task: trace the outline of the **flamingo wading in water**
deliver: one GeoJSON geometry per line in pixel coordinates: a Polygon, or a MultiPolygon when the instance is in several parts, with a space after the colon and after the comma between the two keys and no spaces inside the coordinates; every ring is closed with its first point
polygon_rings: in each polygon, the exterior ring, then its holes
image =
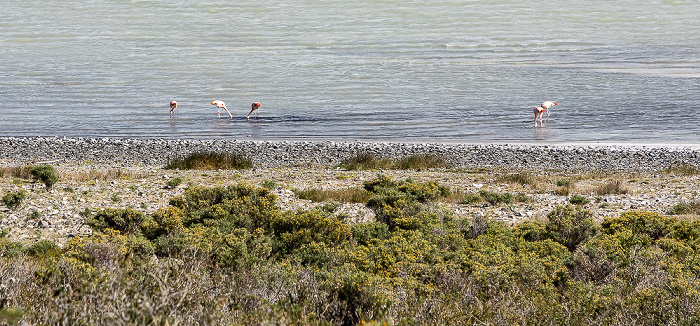
{"type": "Polygon", "coordinates": [[[546,120],[547,122],[550,114],[550,113],[549,109],[553,106],[558,105],[557,103],[550,101],[546,101],[542,103],[540,107],[544,109],[546,112],[547,116],[546,120]]]}
{"type": "Polygon", "coordinates": [[[545,112],[545,109],[542,107],[536,107],[534,110],[535,119],[534,120],[534,127],[537,127],[537,122],[539,117],[540,127],[542,127],[542,116],[545,112]]]}
{"type": "Polygon", "coordinates": [[[251,110],[248,114],[247,117],[248,121],[250,119],[250,115],[256,110],[260,108],[261,104],[258,102],[253,102],[251,106],[251,110]]]}
{"type": "MultiPolygon", "coordinates": [[[[171,108],[170,112],[170,116],[171,118],[173,113],[177,108],[177,102],[174,100],[170,102],[170,108],[171,108]]],[[[176,116],[177,118],[177,114],[176,112],[176,116]]]]}
{"type": "Polygon", "coordinates": [[[212,101],[210,104],[215,106],[218,108],[217,112],[220,119],[220,109],[223,108],[229,115],[231,119],[233,118],[230,112],[227,108],[225,102],[221,100],[214,100],[216,101],[212,101]]]}

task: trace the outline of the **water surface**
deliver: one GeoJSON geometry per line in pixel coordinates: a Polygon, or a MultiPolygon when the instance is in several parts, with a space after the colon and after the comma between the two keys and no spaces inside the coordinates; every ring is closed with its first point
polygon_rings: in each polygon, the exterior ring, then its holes
{"type": "Polygon", "coordinates": [[[242,1],[4,0],[0,26],[0,136],[53,136],[163,138],[307,139],[473,142],[555,142],[699,144],[700,140],[700,5],[697,1],[568,1],[462,0],[450,1],[338,0],[242,1]],[[533,129],[533,108],[546,99],[558,102],[544,128],[533,129]],[[235,119],[218,119],[211,100],[225,100],[235,119]],[[248,122],[244,119],[253,101],[262,102],[261,111],[248,122]],[[180,102],[179,117],[172,120],[168,115],[170,99],[180,102]]]}

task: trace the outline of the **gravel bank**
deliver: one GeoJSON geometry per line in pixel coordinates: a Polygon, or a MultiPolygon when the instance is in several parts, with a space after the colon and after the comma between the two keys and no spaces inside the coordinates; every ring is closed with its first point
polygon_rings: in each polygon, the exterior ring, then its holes
{"type": "MultiPolygon", "coordinates": [[[[529,197],[529,201],[503,205],[444,203],[438,205],[460,218],[483,216],[511,224],[527,220],[543,220],[557,205],[565,205],[572,194],[583,194],[590,202],[587,206],[598,220],[630,210],[643,210],[667,214],[675,204],[699,201],[700,175],[685,176],[672,173],[658,173],[670,166],[684,164],[700,167],[700,151],[692,148],[598,147],[383,143],[349,142],[293,142],[164,140],[59,138],[0,138],[0,167],[46,162],[57,168],[59,181],[52,191],[47,191],[39,184],[11,177],[0,178],[0,195],[10,191],[24,190],[29,195],[20,208],[12,211],[0,204],[0,230],[6,232],[11,239],[31,243],[43,239],[53,239],[64,245],[73,237],[91,234],[79,213],[86,209],[132,207],[148,213],[167,206],[170,198],[182,194],[188,185],[218,186],[242,183],[256,185],[272,182],[277,186],[273,191],[282,210],[300,210],[311,209],[319,204],[297,198],[292,189],[340,189],[361,187],[365,181],[376,179],[379,172],[398,180],[409,178],[419,182],[434,181],[449,187],[454,191],[477,194],[482,189],[499,193],[508,192],[529,197]],[[363,151],[386,157],[399,157],[417,154],[431,154],[441,156],[457,169],[440,169],[419,171],[346,171],[330,168],[344,159],[363,151]],[[164,170],[163,166],[169,159],[195,151],[236,151],[250,155],[257,167],[249,170],[201,171],[164,170]],[[535,186],[504,182],[503,175],[527,169],[536,180],[535,186]],[[594,190],[612,180],[621,180],[628,191],[622,194],[597,195],[594,190]],[[568,180],[573,184],[566,194],[560,193],[556,184],[558,180],[568,180]],[[182,184],[174,188],[166,187],[166,182],[174,178],[182,178],[182,184]]],[[[343,203],[338,212],[346,215],[356,222],[374,220],[374,213],[362,204],[343,203]]]]}
{"type": "Polygon", "coordinates": [[[396,158],[420,154],[427,154],[439,156],[456,168],[500,167],[524,169],[558,169],[566,171],[591,171],[595,170],[639,172],[652,172],[662,170],[674,165],[686,164],[700,167],[700,148],[611,146],[542,146],[520,145],[484,145],[425,143],[345,142],[321,141],[282,141],[192,140],[138,139],[32,137],[28,138],[0,137],[0,159],[6,164],[49,161],[60,163],[81,163],[90,162],[116,165],[163,165],[170,159],[198,151],[232,151],[247,154],[257,167],[270,168],[305,165],[322,166],[331,166],[359,153],[372,153],[378,156],[396,158]]]}

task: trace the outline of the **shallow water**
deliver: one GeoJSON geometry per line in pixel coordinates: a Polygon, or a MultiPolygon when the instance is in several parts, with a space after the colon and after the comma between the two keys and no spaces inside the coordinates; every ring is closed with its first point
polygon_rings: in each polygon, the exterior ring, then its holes
{"type": "Polygon", "coordinates": [[[85,137],[394,140],[398,141],[654,143],[700,144],[700,5],[695,1],[616,1],[612,2],[566,1],[521,2],[512,0],[458,1],[286,1],[154,1],[92,0],[5,0],[0,27],[0,136],[80,136],[85,137]],[[544,128],[533,129],[533,109],[545,99],[558,102],[544,128]],[[235,119],[218,119],[211,100],[225,100],[235,119]],[[262,109],[247,122],[245,117],[253,101],[262,102],[262,109]],[[170,99],[179,101],[178,119],[168,117],[170,99]]]}

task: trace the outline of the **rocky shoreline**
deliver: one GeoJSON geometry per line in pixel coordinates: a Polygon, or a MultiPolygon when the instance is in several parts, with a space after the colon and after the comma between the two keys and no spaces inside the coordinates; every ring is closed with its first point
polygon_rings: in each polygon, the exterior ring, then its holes
{"type": "Polygon", "coordinates": [[[198,151],[237,152],[249,156],[256,166],[270,168],[290,166],[331,166],[360,153],[368,153],[383,157],[398,158],[413,155],[436,155],[455,168],[501,167],[523,169],[556,169],[570,171],[616,171],[649,172],[659,171],[674,165],[685,165],[700,166],[700,148],[676,147],[604,146],[498,145],[483,145],[436,143],[343,142],[325,141],[250,141],[228,140],[189,140],[89,138],[30,137],[25,138],[5,137],[0,139],[0,160],[5,164],[32,162],[83,163],[88,162],[107,164],[138,165],[164,165],[168,160],[198,151]]]}
{"type": "MultiPolygon", "coordinates": [[[[690,148],[655,148],[635,147],[488,145],[347,142],[243,141],[104,139],[38,137],[34,138],[0,138],[0,168],[45,163],[56,167],[60,180],[51,191],[44,190],[42,185],[11,177],[0,178],[0,195],[22,189],[29,194],[20,209],[11,210],[0,204],[0,228],[12,240],[30,243],[43,239],[52,239],[63,245],[73,237],[91,233],[79,213],[86,209],[130,207],[149,213],[167,206],[170,198],[180,195],[188,185],[218,186],[242,183],[254,185],[272,184],[282,210],[311,209],[320,204],[296,198],[293,189],[338,189],[358,187],[382,173],[396,179],[410,178],[419,182],[434,181],[447,186],[455,192],[477,193],[481,190],[527,196],[530,200],[506,205],[472,204],[445,202],[437,205],[459,218],[486,217],[512,224],[527,220],[542,220],[555,206],[567,204],[571,194],[582,194],[591,201],[586,205],[599,220],[630,210],[645,210],[666,214],[678,203],[700,201],[700,176],[662,172],[673,166],[688,166],[700,168],[700,150],[690,148]],[[345,171],[334,167],[341,161],[360,153],[370,153],[383,157],[398,157],[427,154],[439,156],[452,166],[447,169],[435,169],[420,171],[345,171]],[[255,165],[254,169],[227,171],[195,171],[165,170],[164,165],[169,159],[197,151],[235,151],[250,156],[255,165]],[[620,180],[629,191],[623,194],[596,195],[594,189],[611,181],[620,180]],[[521,172],[536,179],[537,184],[527,185],[505,181],[503,176],[521,172]],[[573,185],[564,194],[557,190],[559,180],[569,180],[573,185]],[[165,184],[174,178],[182,178],[182,184],[173,188],[165,184]]],[[[373,212],[361,204],[343,203],[336,213],[348,215],[353,222],[373,220],[373,212]]]]}

